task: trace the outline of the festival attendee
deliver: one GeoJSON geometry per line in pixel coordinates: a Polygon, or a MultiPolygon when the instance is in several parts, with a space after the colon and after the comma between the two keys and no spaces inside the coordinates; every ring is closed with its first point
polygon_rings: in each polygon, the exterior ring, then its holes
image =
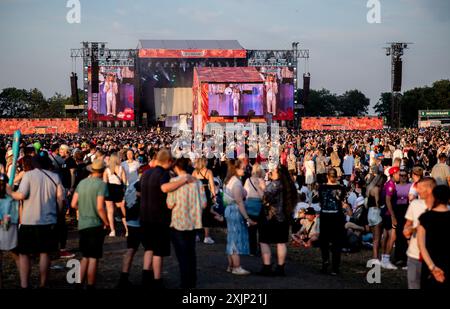
{"type": "Polygon", "coordinates": [[[224,182],[224,201],[226,205],[225,212],[225,217],[227,225],[227,241],[226,252],[228,256],[228,264],[227,271],[235,275],[248,275],[250,272],[241,267],[240,259],[240,255],[248,255],[249,253],[248,225],[254,225],[256,224],[248,215],[245,208],[244,201],[246,196],[246,192],[239,177],[244,176],[244,166],[241,160],[230,159],[228,162],[228,168],[227,175],[224,182]]]}
{"type": "Polygon", "coordinates": [[[436,180],[437,185],[444,185],[449,186],[449,182],[448,181],[450,178],[450,166],[446,164],[447,157],[445,153],[441,153],[439,156],[439,163],[433,166],[433,168],[431,172],[431,176],[436,180]]]}
{"type": "Polygon", "coordinates": [[[371,229],[373,236],[373,240],[372,259],[368,260],[368,265],[381,265],[379,258],[379,251],[381,238],[382,228],[382,224],[381,209],[384,203],[382,199],[382,189],[386,180],[386,176],[382,173],[378,173],[368,186],[367,191],[368,220],[368,224],[371,229]]]}
{"type": "Polygon", "coordinates": [[[165,149],[161,149],[158,153],[157,158],[157,166],[145,172],[141,178],[141,195],[140,222],[142,230],[142,240],[145,251],[144,256],[143,277],[142,279],[144,287],[164,288],[162,278],[163,258],[170,255],[170,229],[171,215],[170,211],[167,207],[167,193],[176,190],[184,184],[197,181],[194,177],[187,175],[176,181],[170,182],[170,176],[169,172],[172,162],[171,156],[169,151],[165,149]]]}
{"type": "Polygon", "coordinates": [[[192,176],[198,179],[203,185],[207,200],[207,207],[204,209],[202,217],[202,224],[204,229],[205,235],[203,243],[208,244],[215,244],[214,240],[210,236],[210,228],[214,226],[214,220],[213,214],[211,211],[211,207],[215,198],[215,190],[214,179],[213,174],[211,170],[206,168],[207,162],[206,158],[198,158],[195,162],[195,169],[192,174],[192,176]]]}
{"type": "Polygon", "coordinates": [[[320,219],[316,215],[314,208],[308,207],[300,216],[301,220],[300,222],[301,228],[298,232],[292,235],[293,241],[299,245],[305,248],[309,248],[314,247],[319,245],[320,225],[320,219]]]}
{"type": "Polygon", "coordinates": [[[116,231],[114,221],[114,213],[115,207],[120,208],[122,216],[122,219],[121,219],[125,229],[125,238],[128,233],[126,222],[126,211],[124,201],[125,185],[127,182],[126,175],[124,169],[120,164],[119,156],[115,153],[110,156],[109,165],[104,171],[103,180],[107,184],[108,188],[108,196],[105,197],[107,213],[109,224],[111,231],[109,237],[116,237],[116,231]]]}
{"type": "Polygon", "coordinates": [[[432,192],[436,184],[435,179],[427,177],[419,181],[417,185],[417,191],[419,195],[419,199],[414,199],[409,206],[405,216],[406,222],[403,231],[404,237],[409,240],[409,244],[407,252],[408,259],[407,264],[408,270],[407,268],[408,289],[420,289],[422,264],[417,239],[417,228],[419,224],[419,217],[426,211],[431,209],[433,205],[433,196],[432,192]]]}
{"type": "MultiPolygon", "coordinates": [[[[178,261],[180,270],[181,288],[196,288],[197,272],[195,241],[196,231],[202,228],[202,213],[207,205],[207,200],[204,187],[200,181],[180,186],[177,190],[168,193],[167,198],[167,207],[172,210],[171,221],[171,237],[172,241],[178,261]]],[[[179,158],[174,163],[173,168],[178,177],[171,178],[171,182],[175,182],[186,175],[189,162],[187,158],[179,158]]]]}
{"type": "Polygon", "coordinates": [[[395,264],[400,267],[405,267],[407,260],[406,251],[408,246],[407,241],[403,234],[403,230],[405,223],[405,215],[409,205],[409,193],[411,185],[408,180],[409,179],[407,171],[401,168],[400,173],[400,179],[396,186],[397,195],[397,200],[395,204],[394,212],[397,220],[397,226],[395,230],[396,233],[395,248],[394,254],[395,264]]]}
{"type": "MultiPolygon", "coordinates": [[[[396,184],[394,184],[400,180],[400,169],[398,166],[394,166],[389,169],[389,174],[391,179],[385,183],[382,193],[382,197],[385,201],[385,207],[382,208],[383,227],[382,250],[382,257],[381,266],[386,269],[394,270],[398,268],[390,262],[391,257],[391,253],[396,237],[397,220],[394,209],[396,208],[397,195],[396,184]]],[[[394,165],[396,162],[394,160],[394,165]]]]}
{"type": "Polygon", "coordinates": [[[419,182],[423,177],[423,168],[419,166],[417,166],[412,169],[412,184],[409,193],[409,201],[412,202],[413,200],[418,198],[417,186],[419,182]]]}
{"type": "Polygon", "coordinates": [[[139,216],[140,210],[140,191],[141,187],[139,181],[135,181],[127,186],[124,197],[126,209],[126,221],[128,229],[127,244],[126,243],[127,250],[123,258],[118,288],[125,289],[132,287],[132,285],[129,279],[129,274],[134,257],[142,243],[142,233],[141,233],[139,216]]]}
{"type": "Polygon", "coordinates": [[[23,207],[21,219],[21,223],[18,234],[18,246],[20,269],[20,282],[21,288],[29,288],[29,281],[31,269],[31,255],[38,254],[40,258],[40,282],[39,287],[45,287],[47,283],[48,273],[50,262],[49,254],[57,251],[58,243],[58,236],[56,232],[56,227],[58,215],[63,209],[65,200],[63,187],[60,179],[58,175],[50,171],[52,168],[52,163],[46,152],[41,152],[33,160],[34,169],[25,174],[20,184],[18,191],[13,192],[11,188],[7,185],[7,194],[14,199],[23,201],[23,207]]]}
{"type": "Polygon", "coordinates": [[[450,222],[450,211],[448,204],[450,197],[450,191],[448,186],[444,185],[439,185],[434,188],[432,192],[434,200],[433,205],[431,210],[422,214],[419,218],[420,224],[417,231],[417,237],[420,253],[423,260],[421,278],[421,289],[450,289],[450,246],[446,245],[450,236],[449,230],[450,222]]]}
{"type": "Polygon", "coordinates": [[[125,173],[125,175],[127,182],[126,184],[128,185],[137,181],[139,177],[139,173],[140,163],[134,159],[134,154],[133,150],[127,150],[126,155],[126,161],[122,162],[121,165],[125,173]]]}
{"type": "Polygon", "coordinates": [[[263,196],[264,216],[259,225],[260,243],[263,266],[260,275],[270,275],[285,276],[285,262],[287,254],[287,246],[286,244],[289,240],[289,228],[291,217],[297,202],[298,196],[297,191],[286,167],[280,165],[271,170],[271,181],[267,186],[263,196]],[[270,244],[276,244],[277,260],[275,271],[272,274],[271,255],[270,244]]]}
{"type": "MultiPolygon", "coordinates": [[[[62,183],[65,189],[66,197],[67,201],[66,205],[69,207],[75,189],[76,177],[75,173],[77,165],[74,159],[70,154],[69,146],[62,144],[59,149],[59,156],[64,162],[58,166],[59,174],[61,178],[62,183]]],[[[69,259],[75,257],[75,254],[68,251],[66,249],[68,233],[68,227],[66,221],[66,215],[69,210],[65,208],[60,214],[60,216],[58,219],[58,230],[60,250],[59,254],[60,258],[64,258],[69,259]]],[[[59,160],[55,158],[55,163],[59,160]]]]}
{"type": "Polygon", "coordinates": [[[105,167],[103,160],[96,159],[87,169],[91,174],[89,177],[81,181],[77,187],[71,202],[71,207],[78,210],[79,216],[78,222],[79,238],[79,247],[82,255],[80,273],[80,280],[82,285],[86,279],[87,289],[93,289],[95,285],[96,277],[98,266],[98,261],[103,255],[103,245],[105,237],[109,229],[109,224],[105,208],[105,198],[108,194],[108,189],[106,183],[102,181],[105,167]]]}
{"type": "MultiPolygon", "coordinates": [[[[264,176],[264,172],[259,164],[254,164],[252,168],[252,173],[250,177],[245,181],[244,188],[247,193],[247,196],[245,202],[246,209],[250,219],[258,223],[260,221],[262,213],[262,200],[264,193],[265,187],[264,176]]],[[[258,226],[249,226],[248,229],[249,237],[250,255],[254,256],[257,254],[258,244],[257,234],[258,226]]]]}
{"type": "Polygon", "coordinates": [[[338,174],[335,168],[331,168],[327,173],[328,181],[326,184],[320,186],[319,191],[321,208],[320,217],[321,223],[319,239],[322,257],[322,272],[327,274],[329,265],[329,251],[331,245],[332,261],[332,266],[331,275],[335,275],[339,274],[340,267],[341,253],[345,236],[345,218],[343,210],[343,206],[345,197],[345,189],[337,182],[338,174]]]}
{"type": "Polygon", "coordinates": [[[16,264],[17,270],[20,270],[19,257],[16,252],[18,239],[18,226],[19,220],[18,207],[12,203],[14,203],[10,196],[6,195],[6,185],[8,181],[7,175],[3,173],[0,173],[0,289],[2,289],[3,281],[3,252],[10,252],[16,264]]]}

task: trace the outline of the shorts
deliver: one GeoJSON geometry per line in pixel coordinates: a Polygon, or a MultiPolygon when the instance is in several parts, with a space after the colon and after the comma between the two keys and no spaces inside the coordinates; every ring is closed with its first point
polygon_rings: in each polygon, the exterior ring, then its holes
{"type": "Polygon", "coordinates": [[[168,224],[154,223],[147,223],[143,222],[141,227],[142,231],[142,244],[146,252],[147,251],[153,251],[153,255],[162,257],[166,256],[170,256],[170,228],[168,224]]]}
{"type": "Polygon", "coordinates": [[[103,253],[103,247],[104,241],[107,231],[102,226],[97,227],[89,228],[79,231],[79,248],[83,258],[93,258],[98,259],[102,257],[103,253]]]}
{"type": "Polygon", "coordinates": [[[381,214],[383,226],[383,229],[388,230],[388,231],[392,229],[392,220],[391,216],[388,212],[388,210],[387,206],[383,206],[385,207],[381,208],[381,214]]]}
{"type": "Polygon", "coordinates": [[[45,253],[53,253],[57,251],[58,247],[58,239],[56,229],[56,224],[50,225],[21,225],[18,232],[18,252],[25,255],[45,253]]]}
{"type": "Polygon", "coordinates": [[[369,207],[368,212],[368,225],[371,227],[373,227],[381,223],[383,220],[380,214],[381,214],[381,209],[377,207],[369,207]]]}
{"type": "Polygon", "coordinates": [[[124,197],[124,189],[123,185],[120,185],[108,183],[108,194],[105,198],[105,201],[110,201],[115,203],[119,203],[123,201],[124,197]]]}
{"type": "Polygon", "coordinates": [[[139,247],[142,242],[142,231],[140,227],[138,227],[128,226],[127,246],[127,250],[128,249],[138,250],[139,247]]]}

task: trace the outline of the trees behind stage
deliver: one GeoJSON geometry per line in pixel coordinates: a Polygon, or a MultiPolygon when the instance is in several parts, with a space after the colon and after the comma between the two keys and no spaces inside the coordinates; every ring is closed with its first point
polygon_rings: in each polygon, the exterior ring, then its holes
{"type": "Polygon", "coordinates": [[[341,95],[337,95],[326,89],[322,89],[320,90],[311,90],[309,94],[309,100],[307,104],[305,104],[305,116],[317,117],[324,116],[363,116],[367,114],[370,103],[370,101],[363,93],[358,90],[350,90],[341,95]]]}
{"type": "MultiPolygon", "coordinates": [[[[400,97],[400,106],[401,110],[400,119],[402,127],[411,127],[417,125],[418,115],[418,110],[450,109],[450,80],[441,80],[433,83],[431,87],[426,86],[424,87],[418,87],[404,92],[400,97]]],[[[390,92],[381,93],[380,99],[374,107],[377,114],[384,117],[389,121],[391,114],[391,103],[392,101],[390,92]]]]}

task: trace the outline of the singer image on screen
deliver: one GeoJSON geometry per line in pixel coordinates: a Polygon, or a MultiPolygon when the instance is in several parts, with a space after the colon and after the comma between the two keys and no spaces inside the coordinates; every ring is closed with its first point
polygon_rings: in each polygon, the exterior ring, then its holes
{"type": "Polygon", "coordinates": [[[239,115],[239,106],[240,96],[240,92],[239,88],[235,87],[236,88],[233,88],[232,96],[233,108],[233,115],[235,116],[239,115]]]}
{"type": "Polygon", "coordinates": [[[271,113],[276,116],[276,96],[278,92],[278,86],[274,75],[271,74],[267,76],[267,79],[265,83],[266,89],[266,95],[267,113],[271,113]]]}
{"type": "Polygon", "coordinates": [[[108,117],[109,115],[116,116],[116,96],[118,92],[118,87],[117,83],[113,74],[108,74],[106,82],[105,81],[104,91],[106,94],[107,112],[108,117]]]}

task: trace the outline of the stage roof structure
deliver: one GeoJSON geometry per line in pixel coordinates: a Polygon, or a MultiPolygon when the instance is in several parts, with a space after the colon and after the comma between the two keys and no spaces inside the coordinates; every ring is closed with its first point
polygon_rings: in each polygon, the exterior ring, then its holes
{"type": "Polygon", "coordinates": [[[252,67],[198,67],[194,69],[197,71],[198,80],[201,82],[220,83],[260,83],[265,82],[263,78],[256,68],[252,67]]]}

